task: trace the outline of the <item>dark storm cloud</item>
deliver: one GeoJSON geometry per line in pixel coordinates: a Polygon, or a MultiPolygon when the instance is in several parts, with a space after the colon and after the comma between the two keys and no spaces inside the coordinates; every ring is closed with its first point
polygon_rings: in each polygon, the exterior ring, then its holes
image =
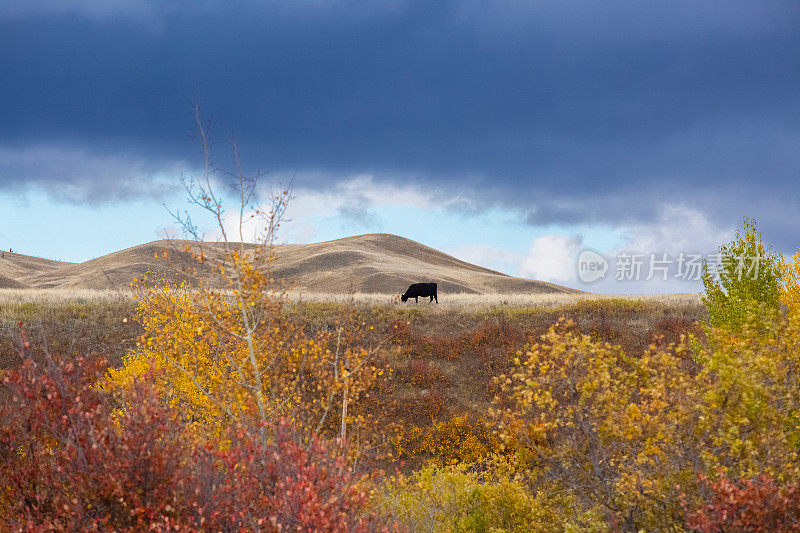
{"type": "Polygon", "coordinates": [[[58,201],[76,204],[96,204],[142,198],[157,200],[181,190],[176,178],[186,166],[178,162],[160,161],[150,161],[138,153],[130,154],[120,151],[112,153],[97,152],[88,153],[83,146],[71,144],[62,146],[48,145],[24,145],[11,148],[0,146],[0,191],[9,194],[25,194],[28,190],[37,188],[58,201]]]}
{"type": "MultiPolygon", "coordinates": [[[[183,135],[191,130],[191,117],[184,98],[199,98],[219,137],[235,128],[246,161],[278,173],[297,169],[298,186],[322,186],[357,173],[373,174],[377,182],[408,181],[469,196],[479,204],[515,206],[528,212],[531,223],[647,220],[656,202],[681,202],[704,209],[722,223],[734,223],[743,214],[757,215],[775,232],[798,241],[800,221],[800,7],[795,1],[645,2],[638,1],[442,2],[385,1],[279,2],[107,2],[84,0],[76,2],[22,2],[0,5],[0,142],[5,150],[70,143],[99,154],[136,153],[147,169],[197,159],[197,149],[183,135]]],[[[114,170],[89,176],[78,169],[36,177],[36,170],[10,172],[0,165],[2,188],[22,178],[33,183],[65,182],[95,190],[123,179],[114,170]]],[[[224,144],[218,141],[216,157],[224,162],[224,144]]]]}

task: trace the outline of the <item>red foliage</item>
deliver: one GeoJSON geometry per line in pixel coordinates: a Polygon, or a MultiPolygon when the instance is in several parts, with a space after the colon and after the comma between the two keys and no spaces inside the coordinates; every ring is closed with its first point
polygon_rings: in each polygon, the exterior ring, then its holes
{"type": "Polygon", "coordinates": [[[647,332],[647,343],[665,346],[679,342],[682,335],[691,333],[697,336],[702,335],[702,330],[696,321],[682,316],[667,316],[658,320],[647,332]]]}
{"type": "Polygon", "coordinates": [[[414,386],[429,388],[437,384],[441,384],[445,385],[449,384],[448,379],[440,368],[435,365],[431,364],[427,359],[415,358],[409,361],[409,373],[411,382],[414,386]]]}
{"type": "Polygon", "coordinates": [[[399,344],[401,344],[411,338],[412,334],[409,324],[409,322],[402,320],[395,320],[391,325],[390,332],[393,336],[394,340],[399,344]]]}
{"type": "Polygon", "coordinates": [[[186,451],[178,433],[174,431],[177,422],[171,412],[140,384],[128,399],[132,409],[122,413],[119,420],[125,430],[120,432],[113,423],[108,398],[91,385],[104,370],[103,363],[79,359],[74,362],[57,362],[50,358],[45,369],[28,360],[19,369],[7,373],[4,381],[12,399],[0,407],[0,476],[3,492],[0,496],[0,514],[7,517],[7,525],[18,530],[142,529],[152,524],[165,527],[184,521],[185,513],[194,513],[185,495],[183,460],[186,451]]]}
{"type": "Polygon", "coordinates": [[[483,365],[483,371],[488,374],[495,375],[507,370],[511,357],[520,346],[524,343],[525,335],[520,327],[503,317],[495,320],[487,320],[480,326],[474,330],[466,337],[465,344],[475,350],[483,365]]]}
{"type": "Polygon", "coordinates": [[[221,466],[215,470],[211,464],[205,469],[217,474],[211,485],[217,487],[213,494],[214,508],[210,514],[215,530],[222,525],[237,530],[317,531],[343,532],[375,530],[379,522],[377,517],[363,511],[368,497],[365,491],[353,482],[353,474],[345,465],[342,456],[333,457],[319,440],[305,447],[298,444],[290,425],[282,423],[273,428],[273,442],[263,451],[255,437],[242,429],[231,435],[237,444],[226,452],[213,454],[221,466]]]}
{"type": "Polygon", "coordinates": [[[754,480],[733,481],[724,478],[711,484],[712,502],[688,515],[687,522],[689,527],[702,533],[718,533],[730,531],[757,532],[800,532],[800,486],[796,483],[791,483],[781,487],[775,484],[772,478],[766,475],[762,475],[754,480]]]}
{"type": "Polygon", "coordinates": [[[393,326],[402,333],[397,336],[399,344],[406,346],[409,353],[420,358],[437,358],[452,361],[476,356],[482,363],[484,372],[491,373],[506,367],[510,357],[524,340],[524,331],[517,325],[504,318],[486,319],[475,328],[451,335],[435,334],[427,334],[419,335],[404,324],[393,326]]]}
{"type": "Polygon", "coordinates": [[[114,399],[92,385],[105,370],[104,363],[79,359],[73,362],[56,361],[48,356],[46,367],[27,361],[17,369],[6,373],[3,382],[11,400],[0,405],[0,530],[33,531],[66,530],[137,531],[141,530],[286,531],[369,531],[383,528],[382,519],[366,510],[367,496],[340,456],[330,453],[323,442],[300,443],[288,423],[282,422],[269,428],[270,442],[264,449],[257,437],[242,430],[230,432],[231,447],[223,452],[197,447],[186,437],[185,426],[146,383],[139,383],[124,401],[125,409],[114,412],[114,399]]]}

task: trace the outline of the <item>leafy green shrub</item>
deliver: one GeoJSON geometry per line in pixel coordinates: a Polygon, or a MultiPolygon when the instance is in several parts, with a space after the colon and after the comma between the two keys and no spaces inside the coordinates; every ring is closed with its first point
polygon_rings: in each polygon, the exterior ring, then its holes
{"type": "Polygon", "coordinates": [[[490,532],[495,533],[564,531],[564,527],[557,511],[566,507],[568,500],[565,496],[550,498],[540,495],[534,496],[527,492],[523,484],[506,478],[490,479],[478,473],[465,469],[464,464],[452,467],[427,466],[408,477],[400,476],[391,480],[374,495],[375,503],[381,510],[392,516],[412,532],[490,532]]]}
{"type": "Polygon", "coordinates": [[[758,230],[754,219],[745,218],[743,232],[737,231],[734,240],[719,247],[719,267],[715,278],[707,262],[704,267],[703,283],[705,290],[702,298],[709,311],[711,325],[715,327],[727,327],[733,329],[740,327],[745,319],[745,314],[750,302],[756,302],[768,309],[776,309],[780,306],[782,286],[781,262],[780,257],[770,246],[764,244],[762,236],[758,230]]]}

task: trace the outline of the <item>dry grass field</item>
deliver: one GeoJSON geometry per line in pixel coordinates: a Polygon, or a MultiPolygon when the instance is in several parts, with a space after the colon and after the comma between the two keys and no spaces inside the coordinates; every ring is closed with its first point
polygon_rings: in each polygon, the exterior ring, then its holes
{"type": "MultiPolygon", "coordinates": [[[[456,309],[460,310],[490,308],[555,308],[587,301],[637,301],[676,306],[685,304],[690,306],[699,304],[700,300],[698,294],[688,293],[657,295],[612,295],[585,293],[497,293],[472,294],[466,293],[439,294],[439,303],[431,303],[428,298],[420,298],[419,304],[411,300],[404,304],[397,300],[398,294],[364,293],[345,294],[327,293],[294,290],[287,293],[292,302],[305,303],[321,302],[348,303],[357,306],[384,305],[393,305],[422,307],[423,304],[429,306],[431,312],[456,309]]],[[[0,291],[0,299],[2,296],[4,291],[0,291]]]]}
{"type": "MultiPolygon", "coordinates": [[[[439,304],[400,302],[391,294],[337,294],[291,292],[285,310],[310,330],[329,329],[345,314],[355,312],[361,321],[374,325],[377,344],[380,336],[396,333],[394,326],[403,324],[403,341],[387,349],[393,363],[405,368],[411,359],[423,357],[432,365],[439,366],[455,388],[446,392],[447,401],[457,401],[460,396],[458,382],[468,375],[486,377],[494,375],[492,368],[480,369],[476,350],[484,349],[466,340],[493,331],[483,342],[501,357],[498,346],[504,346],[502,357],[508,359],[529,340],[534,340],[561,317],[573,319],[579,329],[638,352],[660,335],[673,342],[681,333],[696,329],[693,324],[706,318],[706,312],[697,295],[623,296],[576,294],[492,294],[486,295],[442,294],[439,304]],[[469,372],[462,372],[462,365],[469,365],[469,372]],[[453,354],[443,356],[441,350],[453,354]]],[[[72,356],[87,353],[104,355],[115,366],[132,347],[142,331],[136,315],[135,303],[128,291],[74,289],[0,289],[0,367],[8,367],[17,363],[14,347],[18,340],[18,324],[22,321],[32,341],[35,353],[40,353],[45,344],[53,351],[72,356]]]]}
{"type": "MultiPolygon", "coordinates": [[[[398,300],[398,294],[378,293],[331,293],[296,290],[287,291],[288,301],[295,303],[332,303],[349,304],[359,307],[379,305],[397,305],[401,307],[422,307],[424,303],[430,306],[430,310],[458,308],[462,310],[470,308],[474,309],[500,307],[550,308],[568,305],[583,301],[621,300],[660,303],[667,305],[695,305],[700,303],[699,295],[690,293],[655,295],[639,295],[635,294],[617,295],[582,293],[496,293],[478,294],[460,293],[439,295],[439,304],[431,303],[423,297],[418,304],[412,300],[404,304],[398,300]]],[[[126,290],[67,288],[39,289],[1,288],[0,293],[0,304],[19,302],[38,303],[51,302],[128,300],[131,296],[131,292],[126,290]]]]}

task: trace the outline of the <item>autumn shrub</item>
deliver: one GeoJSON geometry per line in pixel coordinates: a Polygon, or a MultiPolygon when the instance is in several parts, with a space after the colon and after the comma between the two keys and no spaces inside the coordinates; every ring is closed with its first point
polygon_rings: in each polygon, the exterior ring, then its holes
{"type": "Polygon", "coordinates": [[[394,339],[396,343],[401,344],[408,341],[412,334],[409,322],[405,320],[395,319],[390,326],[390,331],[392,331],[394,339]]]}
{"type": "Polygon", "coordinates": [[[313,438],[309,441],[288,421],[280,420],[269,429],[273,436],[265,448],[255,434],[242,427],[231,430],[230,439],[236,445],[224,451],[211,451],[203,456],[202,469],[205,474],[201,480],[212,520],[207,526],[208,530],[250,531],[316,531],[345,532],[388,531],[390,525],[387,519],[369,509],[367,477],[356,475],[342,453],[333,453],[323,441],[313,438]]]}
{"type": "Polygon", "coordinates": [[[800,316],[783,314],[778,310],[755,306],[745,312],[743,325],[733,333],[726,328],[708,329],[709,347],[701,350],[697,357],[703,364],[698,385],[702,393],[701,416],[697,425],[697,432],[705,437],[702,455],[707,475],[713,479],[720,472],[727,477],[748,479],[763,474],[769,474],[779,481],[800,480],[800,339],[800,316]]]}
{"type": "Polygon", "coordinates": [[[800,249],[793,255],[789,261],[782,257],[781,264],[782,275],[784,283],[781,296],[783,302],[787,307],[789,314],[800,314],[800,249]]]}
{"type": "Polygon", "coordinates": [[[710,478],[751,479],[764,473],[783,485],[800,479],[800,318],[751,303],[735,336],[726,328],[708,328],[708,343],[695,354],[683,343],[671,346],[651,346],[645,353],[632,355],[559,324],[517,356],[515,373],[498,377],[497,417],[499,434],[509,446],[516,447],[517,460],[533,490],[566,490],[576,496],[582,510],[603,514],[610,525],[627,530],[649,530],[667,526],[679,529],[684,522],[683,501],[696,506],[706,501],[704,489],[696,482],[698,472],[710,478]],[[701,364],[687,364],[691,353],[701,364]]]}
{"type": "Polygon", "coordinates": [[[481,363],[482,371],[494,375],[506,370],[509,353],[513,354],[518,346],[524,339],[524,333],[518,325],[501,316],[496,319],[485,321],[465,336],[465,349],[474,351],[481,363]]]}
{"type": "Polygon", "coordinates": [[[680,316],[667,316],[660,319],[656,320],[646,333],[648,344],[654,344],[664,346],[680,342],[682,336],[693,335],[697,337],[703,335],[702,329],[695,320],[680,316]]]}
{"type": "Polygon", "coordinates": [[[728,531],[741,531],[767,533],[800,532],[800,487],[796,481],[780,487],[769,475],[761,475],[755,478],[736,481],[726,478],[722,478],[710,484],[711,502],[687,514],[687,525],[693,530],[702,533],[720,533],[728,531]]]}
{"type": "Polygon", "coordinates": [[[385,528],[387,522],[367,509],[367,493],[359,476],[346,463],[346,459],[315,438],[308,440],[287,420],[279,420],[269,428],[270,439],[265,447],[257,435],[245,427],[231,428],[227,434],[228,448],[221,451],[186,439],[181,417],[165,403],[147,381],[136,381],[125,393],[122,404],[94,385],[106,368],[101,360],[78,359],[72,362],[48,357],[46,367],[29,360],[2,378],[12,400],[0,405],[0,530],[51,531],[140,531],[144,530],[225,531],[255,530],[264,531],[369,531],[385,528]]]}
{"type": "Polygon", "coordinates": [[[414,386],[426,388],[439,384],[448,384],[448,380],[444,373],[439,367],[425,359],[417,358],[409,360],[408,371],[410,381],[414,386]]]}
{"type": "Polygon", "coordinates": [[[421,335],[416,339],[415,353],[422,357],[446,359],[450,360],[457,359],[463,352],[463,344],[460,339],[454,336],[444,335],[421,335]]]}
{"type": "Polygon", "coordinates": [[[706,263],[702,279],[704,287],[702,298],[708,309],[712,326],[734,329],[742,325],[746,318],[747,311],[753,302],[768,309],[777,309],[780,303],[782,280],[779,255],[766,245],[754,219],[744,218],[743,231],[737,231],[734,240],[719,247],[719,261],[717,265],[706,263]]]}
{"type": "Polygon", "coordinates": [[[132,388],[128,397],[130,408],[115,418],[104,394],[92,386],[104,369],[102,361],[78,360],[67,362],[50,359],[44,369],[29,359],[19,369],[7,372],[3,382],[12,399],[0,407],[0,516],[6,517],[6,526],[13,529],[52,530],[88,530],[93,529],[140,530],[152,525],[165,527],[184,520],[195,513],[184,483],[186,473],[182,463],[188,452],[184,442],[175,430],[177,419],[140,384],[132,388]]]}
{"type": "Polygon", "coordinates": [[[374,351],[364,345],[362,331],[367,326],[350,320],[351,316],[345,313],[336,331],[308,332],[281,312],[286,297],[271,290],[268,274],[256,268],[256,262],[233,253],[230,258],[239,272],[230,281],[230,293],[206,287],[194,288],[166,283],[140,288],[137,293],[138,315],[145,332],[137,348],[124,358],[123,368],[111,370],[107,388],[122,389],[144,373],[157,370],[159,388],[185,420],[191,420],[198,432],[215,441],[230,425],[257,426],[260,422],[271,423],[280,418],[288,418],[308,433],[319,432],[346,437],[346,426],[365,424],[370,414],[360,410],[359,401],[372,390],[377,380],[386,370],[374,351]]]}
{"type": "Polygon", "coordinates": [[[595,341],[588,336],[572,331],[569,322],[562,322],[553,327],[541,340],[516,356],[516,372],[496,378],[502,393],[496,401],[500,435],[508,446],[517,449],[519,466],[526,470],[533,490],[563,490],[575,495],[581,512],[599,513],[620,527],[656,528],[659,524],[680,522],[683,515],[676,486],[695,477],[693,449],[684,447],[694,438],[692,427],[699,415],[683,407],[699,403],[700,392],[681,366],[682,346],[663,349],[653,347],[639,357],[631,357],[617,346],[595,341]]]}
{"type": "Polygon", "coordinates": [[[398,332],[397,341],[411,355],[416,359],[440,359],[452,362],[467,359],[476,359],[481,365],[483,371],[492,374],[501,371],[508,359],[508,354],[513,353],[525,335],[519,326],[504,316],[498,317],[487,317],[471,328],[458,332],[434,333],[418,333],[406,323],[399,321],[392,326],[398,332]]]}
{"type": "Polygon", "coordinates": [[[395,418],[401,420],[403,426],[410,426],[432,422],[449,412],[449,407],[447,398],[444,393],[439,390],[434,388],[421,391],[419,395],[401,399],[396,401],[395,410],[395,418]]]}
{"type": "Polygon", "coordinates": [[[568,506],[568,496],[531,496],[522,484],[508,479],[486,477],[460,465],[449,467],[428,466],[407,477],[400,475],[392,479],[379,489],[373,496],[376,507],[393,516],[410,531],[438,533],[451,532],[547,532],[564,530],[561,518],[552,509],[568,506]]]}
{"type": "Polygon", "coordinates": [[[458,464],[473,464],[487,459],[501,452],[499,438],[482,419],[465,413],[458,415],[453,415],[450,420],[432,422],[430,425],[424,425],[408,427],[393,439],[397,452],[397,457],[403,460],[418,463],[422,461],[440,466],[458,464]]]}

